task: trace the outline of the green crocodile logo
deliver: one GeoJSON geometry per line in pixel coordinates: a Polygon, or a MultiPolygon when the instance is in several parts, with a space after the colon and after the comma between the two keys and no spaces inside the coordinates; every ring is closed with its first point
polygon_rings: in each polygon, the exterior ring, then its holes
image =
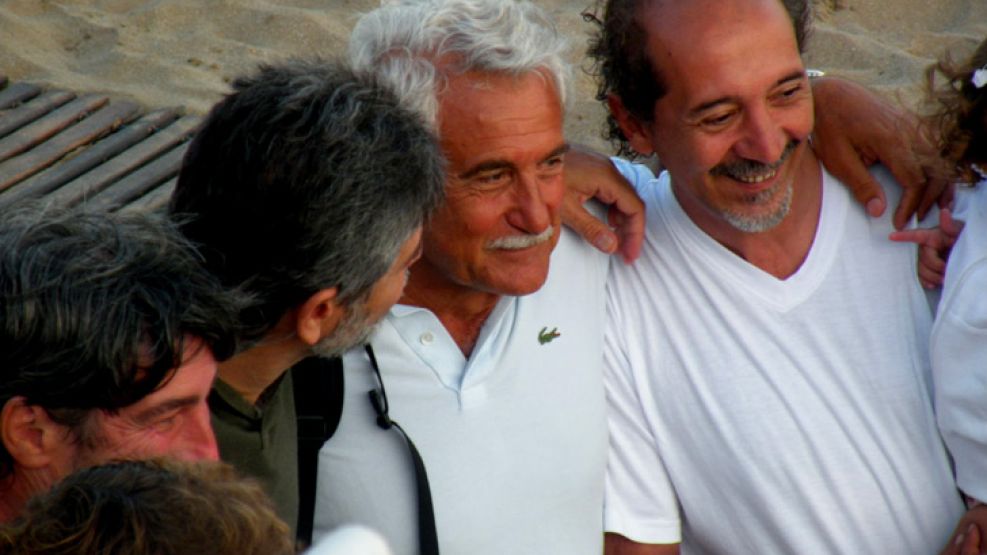
{"type": "Polygon", "coordinates": [[[548,330],[547,325],[539,332],[538,339],[539,343],[543,345],[551,342],[556,338],[560,337],[561,334],[556,327],[549,331],[548,330]]]}

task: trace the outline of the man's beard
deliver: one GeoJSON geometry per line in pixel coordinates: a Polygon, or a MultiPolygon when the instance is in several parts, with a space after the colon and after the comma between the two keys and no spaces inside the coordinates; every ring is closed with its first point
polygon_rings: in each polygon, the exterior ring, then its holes
{"type": "Polygon", "coordinates": [[[775,196],[777,192],[777,187],[784,187],[783,198],[776,209],[768,213],[754,215],[738,211],[725,210],[720,213],[728,223],[738,230],[747,233],[760,233],[772,229],[782,222],[790,211],[793,194],[793,183],[789,181],[784,183],[780,183],[776,187],[751,196],[749,204],[753,206],[765,201],[775,196]]]}
{"type": "Polygon", "coordinates": [[[333,357],[338,356],[352,348],[366,343],[375,330],[379,319],[372,319],[366,308],[366,302],[361,299],[350,306],[347,313],[332,333],[322,339],[311,348],[315,355],[326,357],[333,357]]]}
{"type": "MultiPolygon", "coordinates": [[[[791,180],[785,182],[780,182],[770,189],[745,197],[744,201],[751,206],[756,206],[769,201],[778,195],[780,188],[784,188],[783,195],[777,208],[769,213],[752,215],[742,211],[730,210],[722,210],[721,214],[726,222],[738,230],[747,233],[761,233],[769,230],[781,223],[790,211],[793,194],[793,184],[791,180]]],[[[726,176],[743,182],[775,172],[781,167],[800,144],[799,140],[790,140],[778,160],[770,165],[746,159],[736,162],[722,163],[709,170],[712,176],[726,176]]]]}

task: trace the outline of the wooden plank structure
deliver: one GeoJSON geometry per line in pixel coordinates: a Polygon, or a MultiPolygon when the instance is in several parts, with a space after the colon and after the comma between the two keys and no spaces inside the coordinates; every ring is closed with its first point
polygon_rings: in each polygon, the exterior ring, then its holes
{"type": "Polygon", "coordinates": [[[201,119],[196,116],[183,116],[175,109],[157,110],[144,114],[138,104],[93,94],[81,95],[61,90],[45,90],[30,83],[11,83],[0,74],[0,213],[19,202],[36,199],[44,203],[70,206],[82,203],[97,210],[160,210],[166,205],[173,189],[184,152],[201,119]]]}

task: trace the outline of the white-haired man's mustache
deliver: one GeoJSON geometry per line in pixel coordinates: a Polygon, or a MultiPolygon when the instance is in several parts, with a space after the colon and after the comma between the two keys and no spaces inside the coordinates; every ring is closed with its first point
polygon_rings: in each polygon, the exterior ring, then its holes
{"type": "Polygon", "coordinates": [[[489,242],[486,247],[489,250],[519,250],[532,247],[548,241],[552,238],[555,232],[554,226],[549,226],[542,232],[538,234],[526,234],[506,236],[495,239],[489,242]]]}

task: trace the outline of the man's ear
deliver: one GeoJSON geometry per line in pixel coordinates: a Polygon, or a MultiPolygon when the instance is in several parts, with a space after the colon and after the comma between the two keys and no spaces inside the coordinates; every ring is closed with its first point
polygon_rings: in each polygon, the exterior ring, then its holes
{"type": "Polygon", "coordinates": [[[316,344],[321,339],[334,332],[345,312],[345,308],[340,306],[336,301],[338,288],[334,287],[320,290],[311,296],[298,308],[296,316],[296,328],[297,336],[305,343],[311,346],[316,344]]]}
{"type": "Polygon", "coordinates": [[[28,404],[23,396],[15,396],[7,401],[0,412],[0,439],[18,466],[31,469],[57,466],[66,455],[63,451],[71,450],[73,443],[68,436],[66,427],[52,420],[45,409],[41,406],[28,404]]]}
{"type": "Polygon", "coordinates": [[[632,149],[645,156],[650,155],[655,151],[651,143],[651,137],[645,124],[642,122],[627,109],[620,98],[614,94],[610,94],[607,98],[609,109],[611,114],[617,122],[632,149]]]}

